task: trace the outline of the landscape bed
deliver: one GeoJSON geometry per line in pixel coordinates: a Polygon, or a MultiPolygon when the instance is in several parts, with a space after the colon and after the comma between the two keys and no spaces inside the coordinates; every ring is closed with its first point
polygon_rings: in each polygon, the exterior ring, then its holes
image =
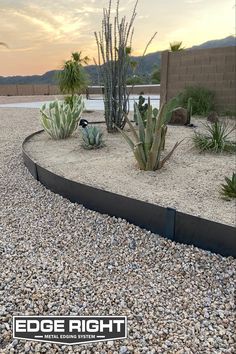
{"type": "MultiPolygon", "coordinates": [[[[151,172],[140,172],[137,167],[130,151],[119,134],[112,135],[104,133],[107,147],[91,151],[85,150],[81,147],[81,138],[78,131],[70,138],[66,140],[54,141],[43,132],[29,137],[24,144],[25,159],[28,166],[31,160],[31,172],[35,168],[32,164],[36,163],[40,174],[39,179],[35,170],[35,177],[50,189],[67,197],[71,200],[77,201],[94,210],[112,214],[112,209],[115,216],[119,216],[157,233],[168,236],[174,240],[195,245],[225,255],[235,255],[234,242],[232,236],[235,230],[229,225],[234,225],[234,203],[222,200],[219,194],[219,187],[224,175],[224,168],[234,167],[234,157],[230,155],[215,155],[209,154],[201,155],[193,148],[191,138],[193,130],[188,128],[170,126],[166,145],[168,149],[174,141],[186,138],[177,151],[175,157],[171,159],[161,171],[151,172]],[[138,209],[127,213],[120,207],[113,207],[113,203],[124,204],[124,209],[138,209]],[[106,199],[111,206],[110,212],[108,204],[104,207],[106,201],[102,202],[98,200],[106,199]],[[202,234],[194,240],[196,231],[199,234],[202,225],[202,234]],[[142,215],[142,211],[146,214],[148,210],[153,215],[142,215]],[[169,207],[177,209],[177,213],[173,212],[169,207]],[[195,232],[193,227],[188,224],[195,225],[195,232]],[[204,236],[208,231],[209,237],[204,236]]],[[[201,122],[197,119],[196,123],[200,126],[201,122]]],[[[92,121],[94,117],[90,115],[92,121]]]]}
{"type": "MultiPolygon", "coordinates": [[[[185,138],[172,157],[162,169],[154,172],[139,170],[129,147],[120,134],[106,134],[105,125],[100,125],[104,133],[105,147],[97,150],[85,150],[81,145],[80,131],[78,129],[71,138],[60,140],[53,140],[45,133],[34,136],[25,144],[25,151],[40,165],[57,174],[71,180],[133,198],[167,207],[171,207],[187,213],[230,225],[235,225],[234,201],[226,201],[221,198],[219,192],[220,186],[224,181],[224,176],[232,174],[235,166],[235,155],[225,154],[215,154],[209,153],[201,154],[194,148],[191,138],[195,131],[189,128],[169,125],[166,144],[166,150],[170,150],[175,142],[185,138]]],[[[101,122],[103,114],[97,112],[92,114],[84,114],[83,117],[93,121],[95,117],[101,122]]],[[[200,128],[203,121],[195,120],[194,123],[200,128]]]]}

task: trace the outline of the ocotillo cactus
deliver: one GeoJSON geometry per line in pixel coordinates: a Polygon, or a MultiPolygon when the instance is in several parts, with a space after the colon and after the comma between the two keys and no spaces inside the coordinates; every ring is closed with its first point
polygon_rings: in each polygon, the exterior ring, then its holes
{"type": "Polygon", "coordinates": [[[120,19],[119,14],[119,0],[117,1],[116,14],[112,24],[111,11],[112,0],[110,0],[108,8],[103,11],[102,30],[95,34],[98,50],[98,61],[102,82],[104,86],[104,96],[105,119],[108,132],[116,131],[116,126],[122,129],[125,124],[125,116],[129,110],[129,94],[127,90],[126,84],[130,62],[129,58],[131,51],[131,47],[134,29],[133,30],[133,25],[136,15],[136,9],[138,1],[136,1],[130,21],[128,22],[125,16],[120,19]]]}

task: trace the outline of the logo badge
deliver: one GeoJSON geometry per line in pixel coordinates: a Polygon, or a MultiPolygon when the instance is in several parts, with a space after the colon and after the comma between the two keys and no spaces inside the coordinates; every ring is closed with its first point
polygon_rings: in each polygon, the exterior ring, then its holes
{"type": "Polygon", "coordinates": [[[63,344],[71,345],[76,344],[83,344],[87,343],[128,338],[127,337],[127,316],[13,316],[13,337],[19,339],[34,341],[38,341],[63,344]]]}

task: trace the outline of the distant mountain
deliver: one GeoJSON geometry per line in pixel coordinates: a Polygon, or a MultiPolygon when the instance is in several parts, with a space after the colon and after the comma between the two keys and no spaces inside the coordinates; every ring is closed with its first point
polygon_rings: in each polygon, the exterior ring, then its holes
{"type": "Polygon", "coordinates": [[[60,71],[58,70],[51,70],[53,71],[49,71],[42,75],[22,76],[14,76],[4,77],[0,76],[0,84],[51,84],[56,83],[56,74],[60,71]]]}
{"type": "MultiPolygon", "coordinates": [[[[0,76],[0,85],[7,84],[57,84],[56,74],[60,71],[58,70],[49,71],[42,75],[22,76],[12,76],[6,77],[0,76]]],[[[138,64],[136,75],[146,77],[147,81],[155,67],[160,67],[161,56],[161,52],[159,51],[157,52],[148,54],[143,57],[143,56],[132,57],[138,64]]],[[[232,46],[236,46],[236,39],[234,36],[230,36],[223,39],[214,40],[208,41],[202,44],[193,46],[187,49],[201,49],[221,47],[232,46]]],[[[93,86],[99,84],[97,67],[94,65],[90,65],[84,68],[88,74],[90,78],[90,82],[93,86]]]]}
{"type": "Polygon", "coordinates": [[[200,45],[191,47],[191,49],[203,49],[212,48],[223,47],[232,46],[236,46],[236,37],[232,36],[229,36],[223,39],[211,40],[204,43],[200,45]]]}

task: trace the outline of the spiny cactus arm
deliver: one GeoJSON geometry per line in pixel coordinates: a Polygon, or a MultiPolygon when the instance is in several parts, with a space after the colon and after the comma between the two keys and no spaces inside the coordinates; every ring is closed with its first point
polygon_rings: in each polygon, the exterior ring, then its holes
{"type": "Polygon", "coordinates": [[[138,108],[136,112],[137,114],[138,127],[139,131],[139,140],[144,143],[145,141],[145,129],[142,117],[141,116],[139,109],[138,108]]]}

